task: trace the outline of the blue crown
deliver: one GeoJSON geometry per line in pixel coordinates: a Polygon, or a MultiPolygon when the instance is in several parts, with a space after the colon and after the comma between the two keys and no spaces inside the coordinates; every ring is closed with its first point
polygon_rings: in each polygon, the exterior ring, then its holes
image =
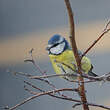
{"type": "Polygon", "coordinates": [[[48,44],[54,44],[63,42],[65,39],[59,35],[57,34],[55,34],[55,35],[51,37],[51,38],[48,42],[48,44]]]}

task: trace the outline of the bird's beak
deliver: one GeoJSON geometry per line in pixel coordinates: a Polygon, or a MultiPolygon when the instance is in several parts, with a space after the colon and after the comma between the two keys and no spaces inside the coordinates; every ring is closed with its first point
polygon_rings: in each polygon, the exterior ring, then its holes
{"type": "Polygon", "coordinates": [[[52,46],[53,45],[48,45],[46,48],[47,51],[49,51],[52,46]]]}
{"type": "Polygon", "coordinates": [[[48,52],[50,48],[48,47],[46,47],[46,49],[48,52]]]}

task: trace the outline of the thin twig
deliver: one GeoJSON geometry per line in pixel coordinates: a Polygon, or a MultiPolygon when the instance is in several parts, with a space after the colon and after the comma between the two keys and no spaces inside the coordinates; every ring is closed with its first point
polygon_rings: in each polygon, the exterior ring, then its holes
{"type": "MultiPolygon", "coordinates": [[[[40,91],[40,92],[44,92],[46,91],[36,86],[29,82],[25,81],[23,82],[25,83],[33,88],[34,88],[40,91]]],[[[67,98],[71,98],[63,94],[61,95],[60,96],[67,98]]],[[[79,92],[78,89],[74,89],[74,92],[79,92]]],[[[55,93],[51,94],[48,95],[52,96],[56,94],[55,93]]]]}
{"type": "Polygon", "coordinates": [[[65,73],[67,74],[54,74],[42,76],[35,76],[29,77],[32,79],[45,78],[49,78],[61,76],[80,76],[77,74],[71,74],[65,73]]]}
{"type": "Polygon", "coordinates": [[[74,108],[78,106],[82,105],[82,103],[76,103],[71,107],[74,108]]]}
{"type": "Polygon", "coordinates": [[[38,71],[43,75],[45,75],[45,71],[43,71],[40,67],[35,61],[33,55],[33,53],[34,49],[32,48],[29,52],[29,53],[31,57],[31,59],[27,59],[23,61],[26,62],[30,62],[38,69],[36,70],[40,70],[38,71]]]}
{"type": "MultiPolygon", "coordinates": [[[[25,76],[31,79],[36,79],[46,82],[48,84],[49,84],[47,80],[43,79],[44,78],[49,78],[61,76],[72,76],[79,77],[80,75],[76,73],[72,74],[66,73],[68,74],[54,74],[48,75],[38,76],[34,76],[27,73],[19,72],[12,72],[11,70],[12,73],[16,75],[16,74],[20,75],[25,76]]],[[[81,77],[83,77],[89,79],[91,81],[110,81],[110,72],[101,76],[94,77],[84,73],[82,73],[81,77]]]]}
{"type": "MultiPolygon", "coordinates": [[[[24,76],[30,78],[35,76],[32,75],[27,73],[19,72],[12,72],[11,70],[12,73],[16,75],[16,74],[24,76]]],[[[55,86],[53,85],[48,81],[46,79],[48,78],[44,79],[40,78],[35,78],[46,83],[50,85],[51,86],[55,86]]],[[[43,76],[45,76],[44,74],[43,76]]]]}
{"type": "Polygon", "coordinates": [[[40,91],[41,92],[46,92],[44,91],[40,88],[34,85],[27,81],[25,81],[23,82],[35,89],[40,91]]]}
{"type": "Polygon", "coordinates": [[[110,107],[109,107],[99,104],[87,103],[89,106],[99,107],[105,109],[110,110],[110,107]]]}
{"type": "Polygon", "coordinates": [[[105,27],[103,31],[103,32],[107,30],[108,26],[110,25],[110,21],[109,20],[105,27]]]}
{"type": "MultiPolygon", "coordinates": [[[[104,74],[105,75],[95,77],[93,76],[87,75],[89,74],[82,73],[81,77],[88,79],[93,82],[94,81],[110,81],[110,73],[104,74]]],[[[29,78],[33,79],[46,78],[51,78],[61,76],[70,76],[68,77],[72,76],[79,77],[80,75],[75,73],[73,74],[65,73],[67,74],[54,74],[42,76],[33,76],[29,78]]]]}
{"type": "MultiPolygon", "coordinates": [[[[27,73],[23,73],[23,72],[13,72],[11,71],[12,73],[16,75],[16,74],[21,75],[30,78],[30,79],[36,79],[45,82],[46,83],[50,86],[54,88],[55,91],[57,88],[51,83],[49,81],[46,80],[48,77],[44,79],[44,78],[41,78],[39,76],[37,77],[37,76],[34,76],[27,73]],[[36,77],[36,78],[33,78],[36,77]],[[38,77],[39,77],[39,78],[38,77]]],[[[60,92],[58,92],[59,95],[63,96],[63,97],[69,97],[60,92]]],[[[47,75],[43,75],[42,77],[48,76],[47,75]]]]}
{"type": "MultiPolygon", "coordinates": [[[[50,84],[51,83],[46,80],[45,79],[41,78],[38,76],[40,78],[35,77],[37,78],[34,78],[34,76],[27,73],[19,72],[12,72],[11,70],[12,73],[16,75],[16,74],[20,75],[33,79],[36,79],[44,82],[50,85],[50,84]]],[[[30,85],[31,86],[34,88],[39,90],[42,92],[46,92],[44,91],[42,91],[41,90],[42,89],[38,88],[35,86],[31,84],[30,85]]],[[[60,92],[58,92],[59,95],[63,97],[69,97],[60,92]]],[[[29,86],[29,82],[25,81],[23,82],[27,84],[28,84],[29,86]]],[[[47,75],[44,75],[41,77],[45,77],[47,75]]],[[[49,77],[45,78],[47,79],[49,77]]],[[[56,90],[56,89],[55,88],[55,90],[56,90]]]]}
{"type": "MultiPolygon", "coordinates": [[[[27,73],[21,72],[14,72],[10,71],[15,75],[18,75],[16,74],[30,78],[35,76],[32,75],[27,73]]],[[[46,83],[50,85],[50,83],[46,80],[41,78],[37,78],[37,79],[46,83]]]]}
{"type": "MultiPolygon", "coordinates": [[[[110,107],[105,106],[100,104],[89,103],[85,103],[89,106],[90,106],[102,108],[108,110],[110,110],[110,107]]],[[[72,106],[74,108],[83,104],[84,103],[77,103],[72,106]]]]}
{"type": "MultiPolygon", "coordinates": [[[[38,93],[32,92],[31,93],[35,95],[28,98],[16,105],[8,109],[9,110],[13,110],[22,105],[31,100],[36,98],[40,96],[46,95],[50,95],[49,94],[58,92],[63,91],[74,91],[74,89],[68,88],[61,88],[63,89],[51,90],[53,91],[42,92],[38,93]]],[[[78,100],[70,98],[63,97],[57,96],[52,96],[54,97],[66,100],[77,102],[81,102],[82,101],[78,100]]]]}
{"type": "Polygon", "coordinates": [[[82,55],[82,57],[86,55],[96,44],[104,35],[110,31],[110,27],[109,29],[108,27],[110,23],[110,21],[109,21],[106,26],[103,32],[92,44],[82,55]]]}
{"type": "MultiPolygon", "coordinates": [[[[13,110],[22,105],[31,100],[36,98],[40,96],[47,95],[49,95],[53,97],[65,100],[76,102],[79,102],[77,104],[72,107],[75,107],[79,105],[84,104],[79,100],[78,100],[70,98],[62,97],[54,95],[52,94],[60,91],[73,91],[76,89],[66,88],[61,88],[63,89],[59,89],[50,91],[45,92],[47,91],[43,92],[39,92],[41,93],[34,92],[28,89],[26,89],[27,91],[34,95],[35,96],[32,96],[28,98],[16,105],[10,108],[8,106],[8,110],[13,110]]],[[[102,108],[109,110],[110,110],[110,108],[103,105],[96,104],[90,103],[85,103],[86,105],[99,107],[102,108]]],[[[32,85],[30,84],[26,82],[27,84],[32,85]]],[[[39,91],[44,91],[42,90],[41,90],[39,91]]],[[[7,107],[3,108],[6,109],[6,108],[7,107]]]]}
{"type": "Polygon", "coordinates": [[[38,92],[35,92],[27,88],[27,86],[24,86],[24,90],[25,90],[31,94],[35,94],[34,95],[38,94],[38,92]]]}
{"type": "MultiPolygon", "coordinates": [[[[33,55],[33,53],[34,49],[32,48],[29,52],[29,53],[31,57],[31,59],[27,59],[23,61],[26,62],[31,62],[39,71],[42,75],[46,75],[46,71],[43,71],[40,67],[35,61],[33,55]]],[[[56,90],[57,89],[55,85],[51,83],[53,82],[49,81],[48,77],[47,79],[46,77],[45,82],[47,83],[53,88],[56,90]]],[[[58,94],[63,95],[62,93],[58,92],[58,94]]],[[[41,80],[43,79],[38,79],[41,80]]]]}

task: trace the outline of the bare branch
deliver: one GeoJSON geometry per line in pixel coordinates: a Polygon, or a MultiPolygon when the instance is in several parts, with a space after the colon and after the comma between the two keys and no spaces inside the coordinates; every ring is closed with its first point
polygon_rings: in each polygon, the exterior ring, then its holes
{"type": "Polygon", "coordinates": [[[59,89],[45,92],[36,93],[29,90],[27,91],[32,92],[30,93],[35,95],[28,98],[16,105],[8,109],[9,110],[13,110],[22,105],[29,101],[31,101],[31,100],[36,98],[40,96],[46,95],[50,95],[49,94],[54,97],[66,100],[77,102],[81,102],[82,101],[70,98],[63,97],[57,96],[52,95],[52,93],[56,93],[62,91],[73,91],[76,89],[66,88],[61,88],[63,89],[59,89]]]}
{"type": "Polygon", "coordinates": [[[70,4],[69,0],[65,0],[65,2],[67,9],[69,18],[70,32],[70,39],[73,51],[73,53],[74,53],[77,64],[77,66],[80,66],[80,57],[79,56],[77,47],[75,39],[75,30],[74,21],[72,9],[70,4]]]}
{"type": "MultiPolygon", "coordinates": [[[[53,85],[49,80],[48,81],[46,77],[46,79],[39,78],[35,78],[38,80],[42,81],[46,83],[55,89],[56,89],[55,85],[53,85]]],[[[32,75],[27,73],[19,72],[11,72],[16,75],[16,74],[24,76],[30,78],[35,76],[32,75]]],[[[44,74],[43,76],[45,76],[44,74]]],[[[59,92],[59,94],[60,94],[60,93],[59,92]]]]}
{"type": "MultiPolygon", "coordinates": [[[[48,75],[38,76],[34,76],[27,73],[19,72],[11,72],[16,75],[16,74],[21,75],[27,77],[31,79],[37,79],[42,81],[45,82],[50,85],[50,83],[46,80],[42,78],[49,78],[61,76],[73,76],[78,77],[81,75],[76,73],[72,74],[68,74],[70,73],[64,74],[54,74],[48,75]]],[[[108,73],[107,73],[103,75],[95,77],[93,76],[87,75],[89,74],[82,73],[81,76],[82,77],[90,80],[90,82],[93,81],[91,82],[98,81],[110,81],[110,72],[108,73]]],[[[74,80],[74,82],[75,82],[75,81],[74,80]]]]}
{"type": "Polygon", "coordinates": [[[105,109],[110,110],[110,107],[109,107],[99,104],[87,103],[90,107],[91,106],[102,108],[105,109]]]}
{"type": "Polygon", "coordinates": [[[78,106],[82,105],[82,103],[76,103],[71,107],[74,108],[78,106]]]}
{"type": "Polygon", "coordinates": [[[80,76],[77,74],[50,74],[52,75],[39,76],[35,76],[29,77],[32,79],[45,78],[49,78],[61,76],[80,76]]]}
{"type": "MultiPolygon", "coordinates": [[[[42,75],[46,75],[46,71],[43,71],[40,67],[35,61],[33,55],[33,53],[34,49],[32,48],[29,52],[29,53],[31,57],[31,59],[27,59],[23,61],[26,62],[30,62],[35,66],[38,71],[39,69],[39,71],[42,75]]],[[[37,80],[41,80],[49,84],[52,88],[57,89],[53,83],[52,85],[52,81],[51,83],[47,77],[44,81],[44,79],[39,79],[37,80]]],[[[60,91],[59,94],[61,95],[60,91]]],[[[63,94],[62,93],[62,95],[63,95],[63,94]]]]}
{"type": "Polygon", "coordinates": [[[40,91],[41,92],[46,92],[44,91],[40,88],[34,85],[27,81],[25,81],[23,82],[35,89],[40,91]]]}
{"type": "MultiPolygon", "coordinates": [[[[66,7],[68,12],[69,19],[70,29],[70,39],[72,47],[73,52],[75,57],[78,69],[78,73],[81,74],[82,74],[81,69],[81,59],[78,53],[78,51],[75,39],[75,30],[74,21],[72,9],[70,4],[69,0],[65,0],[66,7]]],[[[85,110],[89,110],[89,109],[88,105],[84,104],[87,102],[86,95],[84,91],[85,91],[84,83],[79,83],[80,96],[82,101],[83,103],[84,101],[83,105],[83,109],[85,110]]],[[[79,82],[84,82],[84,81],[83,77],[79,76],[78,79],[79,82]]]]}
{"type": "MultiPolygon", "coordinates": [[[[45,90],[43,90],[40,88],[30,83],[31,82],[24,81],[24,83],[25,83],[33,88],[34,88],[40,91],[41,92],[45,92],[45,90]]],[[[71,98],[63,94],[58,94],[61,96],[65,98],[71,98]]],[[[50,96],[55,97],[55,93],[51,94],[49,94],[50,96]]],[[[74,89],[74,92],[79,92],[78,89],[74,89]]]]}
{"type": "MultiPolygon", "coordinates": [[[[85,103],[89,106],[92,106],[102,108],[108,110],[110,110],[110,107],[109,107],[99,104],[87,103],[85,103]]],[[[74,108],[83,104],[84,103],[77,103],[72,106],[74,108]]]]}
{"type": "Polygon", "coordinates": [[[110,27],[109,29],[108,27],[110,23],[110,21],[109,21],[106,26],[103,32],[92,44],[83,54],[82,57],[86,55],[96,44],[103,36],[104,38],[104,35],[110,31],[110,27]]]}
{"type": "MultiPolygon", "coordinates": [[[[39,76],[34,76],[27,73],[23,73],[23,72],[12,72],[13,74],[15,74],[15,75],[18,74],[18,75],[21,75],[30,78],[30,79],[36,79],[44,82],[47,83],[49,86],[54,86],[53,84],[44,79],[39,77],[39,76]],[[36,78],[33,78],[36,77],[36,78]]],[[[63,96],[63,97],[69,97],[60,92],[58,92],[59,95],[63,96]]],[[[42,77],[45,77],[46,75],[43,75],[42,77]]],[[[55,91],[57,88],[54,88],[55,91]]],[[[30,84],[27,82],[28,85],[30,84]]],[[[49,77],[46,77],[46,79],[49,77]]],[[[26,81],[23,82],[26,83],[26,81]]],[[[30,86],[32,86],[31,84],[30,86]]],[[[47,75],[48,76],[48,75],[47,75]]],[[[34,86],[35,87],[35,86],[34,86]]],[[[40,89],[40,88],[39,88],[40,89]]]]}
{"type": "Polygon", "coordinates": [[[43,71],[40,67],[35,61],[33,55],[33,53],[34,49],[32,48],[29,52],[29,53],[31,57],[31,59],[27,59],[23,61],[25,62],[28,63],[26,62],[30,62],[37,68],[35,69],[39,70],[39,72],[43,75],[45,75],[45,71],[43,71]]]}
{"type": "MultiPolygon", "coordinates": [[[[105,75],[95,77],[93,76],[87,75],[89,74],[82,73],[81,77],[88,79],[89,79],[90,82],[101,81],[110,81],[110,73],[104,74],[105,75]]],[[[49,78],[61,76],[70,76],[68,77],[73,76],[78,77],[81,75],[76,73],[72,74],[66,73],[68,74],[54,74],[42,76],[33,76],[29,78],[34,79],[45,78],[49,78]]]]}
{"type": "Polygon", "coordinates": [[[103,32],[107,30],[109,28],[110,22],[109,20],[105,27],[103,32]]]}
{"type": "Polygon", "coordinates": [[[22,105],[31,100],[36,98],[36,96],[37,98],[39,94],[37,95],[35,95],[26,99],[18,104],[8,109],[9,110],[13,110],[22,105]]]}
{"type": "MultiPolygon", "coordinates": [[[[79,102],[77,103],[72,107],[75,107],[83,104],[80,100],[72,99],[72,98],[57,96],[53,94],[60,91],[77,91],[77,89],[65,88],[54,90],[50,91],[46,91],[48,92],[42,90],[41,88],[40,91],[43,91],[39,93],[35,92],[32,91],[26,88],[27,91],[34,95],[35,96],[32,96],[26,99],[13,107],[9,108],[10,107],[6,108],[8,107],[3,108],[6,109],[7,108],[9,110],[13,110],[22,105],[31,100],[36,98],[40,96],[47,95],[49,95],[53,97],[65,100],[76,102],[79,102]]],[[[102,108],[109,110],[110,110],[110,108],[103,105],[96,104],[90,103],[85,103],[86,105],[99,107],[102,108]]],[[[28,82],[24,82],[27,83],[29,85],[31,85],[33,87],[39,89],[28,82]]]]}
{"type": "Polygon", "coordinates": [[[27,88],[27,86],[24,86],[24,89],[31,94],[35,94],[34,95],[38,94],[38,92],[35,92],[27,88]]]}

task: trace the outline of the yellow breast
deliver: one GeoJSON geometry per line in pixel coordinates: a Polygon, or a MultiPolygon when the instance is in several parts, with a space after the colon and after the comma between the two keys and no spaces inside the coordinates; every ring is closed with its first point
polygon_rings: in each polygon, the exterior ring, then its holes
{"type": "MultiPolygon", "coordinates": [[[[72,50],[67,50],[62,53],[63,54],[57,55],[52,55],[50,54],[49,56],[52,63],[54,69],[56,73],[57,74],[61,74],[62,72],[60,67],[59,67],[57,62],[55,61],[58,61],[64,63],[68,65],[73,69],[75,70],[75,68],[74,63],[76,66],[76,61],[73,53],[72,50]]],[[[84,56],[82,59],[81,63],[82,69],[85,73],[89,73],[88,72],[91,68],[91,62],[88,58],[84,56]]],[[[65,70],[66,71],[72,73],[70,72],[74,73],[74,71],[71,71],[67,66],[63,65],[62,65],[65,70]]]]}

